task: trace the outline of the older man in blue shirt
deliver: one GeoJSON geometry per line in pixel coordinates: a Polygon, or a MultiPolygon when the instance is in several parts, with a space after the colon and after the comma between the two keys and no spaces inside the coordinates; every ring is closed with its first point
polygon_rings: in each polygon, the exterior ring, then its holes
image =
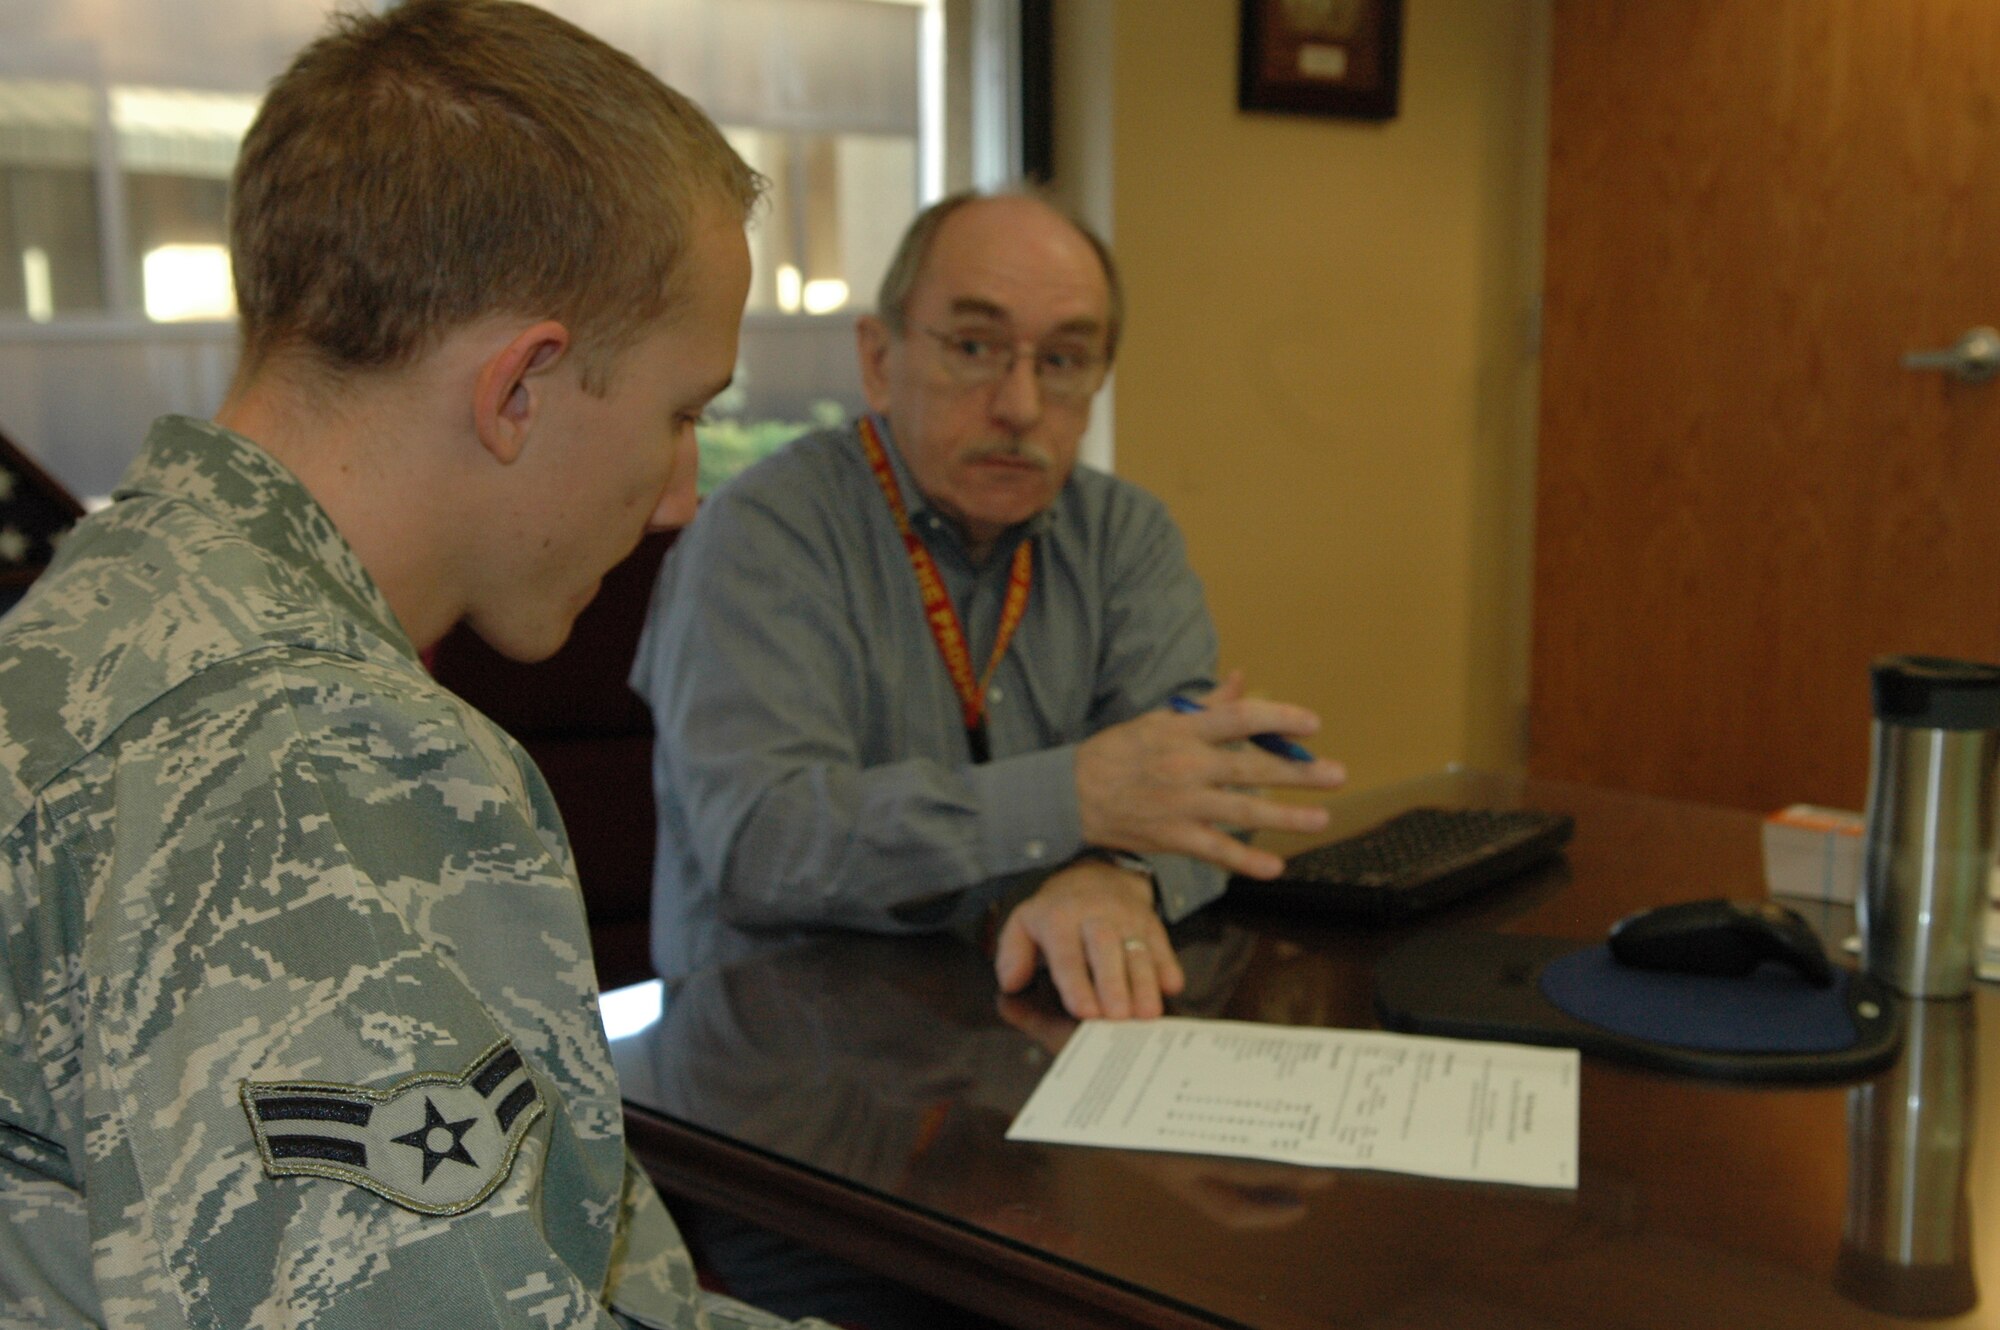
{"type": "Polygon", "coordinates": [[[1079,1017],[1156,1016],[1185,980],[1164,926],[1220,895],[1226,871],[1274,876],[1280,861],[1229,833],[1231,828],[1315,829],[1324,810],[1262,798],[1252,786],[1335,787],[1344,776],[1335,762],[1291,762],[1237,742],[1256,732],[1310,736],[1319,722],[1300,707],[1246,699],[1238,678],[1215,685],[1217,638],[1178,532],[1159,501],[1125,481],[1074,465],[1093,399],[1116,351],[1121,302],[1109,251],[1082,227],[1033,197],[955,195],[913,222],[885,279],[877,313],[857,324],[862,378],[872,413],[847,428],[805,437],[711,497],[664,567],[632,677],[658,722],[654,961],[668,980],[811,930],[921,931],[1000,920],[994,964],[1001,989],[1017,991],[1045,964],[1069,1012],[1079,1017]],[[1174,696],[1206,698],[1198,715],[1166,710],[1174,696]]]}

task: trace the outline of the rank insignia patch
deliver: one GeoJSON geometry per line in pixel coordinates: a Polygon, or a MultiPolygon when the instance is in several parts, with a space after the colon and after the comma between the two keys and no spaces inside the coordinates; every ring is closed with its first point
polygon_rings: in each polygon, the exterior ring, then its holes
{"type": "Polygon", "coordinates": [[[307,1176],[345,1181],[367,1189],[399,1205],[427,1214],[454,1215],[478,1206],[509,1174],[523,1136],[545,1109],[531,1075],[511,1043],[503,1040],[484,1052],[461,1074],[426,1073],[411,1077],[384,1091],[320,1082],[243,1082],[241,1097],[266,1173],[272,1177],[307,1176]]]}

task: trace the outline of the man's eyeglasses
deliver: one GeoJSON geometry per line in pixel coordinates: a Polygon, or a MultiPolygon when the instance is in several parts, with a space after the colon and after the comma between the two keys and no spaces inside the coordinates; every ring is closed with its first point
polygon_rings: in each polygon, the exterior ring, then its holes
{"type": "MultiPolygon", "coordinates": [[[[992,386],[1011,374],[1026,343],[1018,343],[991,332],[951,331],[921,327],[921,331],[940,344],[943,363],[954,382],[968,388],[992,386]]],[[[1034,373],[1042,393],[1053,399],[1081,401],[1089,398],[1102,384],[1109,363],[1101,352],[1083,343],[1057,342],[1032,347],[1034,373]]]]}

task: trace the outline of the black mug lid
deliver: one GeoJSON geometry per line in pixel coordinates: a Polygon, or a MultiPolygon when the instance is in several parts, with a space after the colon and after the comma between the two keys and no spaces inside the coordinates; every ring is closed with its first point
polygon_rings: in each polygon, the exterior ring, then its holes
{"type": "Polygon", "coordinates": [[[1957,730],[2000,729],[2000,666],[1946,658],[1910,655],[1878,657],[1870,666],[1875,719],[1883,722],[1912,727],[1957,730]]]}

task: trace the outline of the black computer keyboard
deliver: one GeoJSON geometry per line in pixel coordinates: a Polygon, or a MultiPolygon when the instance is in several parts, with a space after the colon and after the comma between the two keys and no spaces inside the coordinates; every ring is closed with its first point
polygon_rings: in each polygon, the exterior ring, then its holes
{"type": "Polygon", "coordinates": [[[1568,814],[1528,809],[1492,810],[1423,807],[1404,812],[1366,831],[1304,851],[1288,859],[1282,877],[1268,881],[1236,877],[1229,892],[1232,899],[1275,904],[1354,919],[1389,921],[1436,909],[1523,871],[1556,854],[1569,839],[1575,823],[1568,814]]]}

